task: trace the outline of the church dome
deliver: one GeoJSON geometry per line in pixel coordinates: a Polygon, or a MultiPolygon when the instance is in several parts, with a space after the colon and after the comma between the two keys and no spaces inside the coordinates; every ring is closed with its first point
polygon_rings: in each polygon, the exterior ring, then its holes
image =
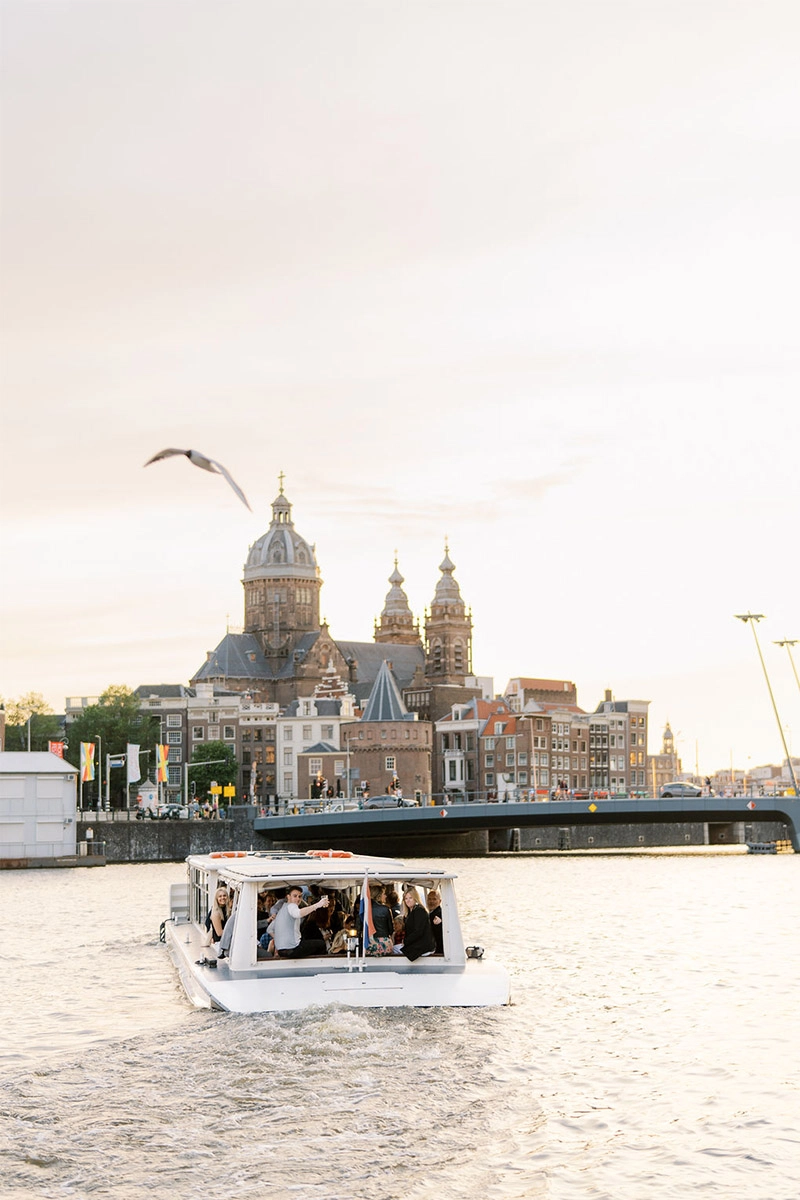
{"type": "Polygon", "coordinates": [[[291,577],[301,579],[317,580],[319,575],[314,546],[310,545],[295,530],[291,517],[291,505],[284,493],[282,479],[280,492],[272,504],[273,519],[268,530],[250,547],[244,570],[244,581],[263,579],[291,577]]]}

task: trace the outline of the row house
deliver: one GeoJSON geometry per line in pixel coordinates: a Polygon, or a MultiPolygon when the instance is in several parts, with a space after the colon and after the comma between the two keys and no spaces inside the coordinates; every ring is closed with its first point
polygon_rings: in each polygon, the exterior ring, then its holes
{"type": "MultiPolygon", "coordinates": [[[[335,698],[307,697],[292,702],[276,720],[277,758],[272,779],[273,787],[264,789],[267,795],[276,794],[286,797],[309,797],[311,781],[323,772],[323,763],[320,755],[340,751],[340,725],[353,721],[355,714],[355,699],[351,694],[335,698]]],[[[345,768],[343,759],[336,774],[341,779],[345,768]]]]}

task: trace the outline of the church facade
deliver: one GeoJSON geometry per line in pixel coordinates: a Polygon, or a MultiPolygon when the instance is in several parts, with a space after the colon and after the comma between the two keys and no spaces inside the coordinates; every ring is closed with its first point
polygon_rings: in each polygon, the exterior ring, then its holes
{"type": "Polygon", "coordinates": [[[314,547],[296,531],[292,518],[292,506],[285,494],[282,479],[279,493],[272,504],[272,520],[268,530],[250,546],[243,572],[244,624],[242,633],[228,632],[191,679],[192,685],[204,683],[249,695],[256,704],[275,703],[282,708],[301,696],[310,696],[332,671],[339,676],[358,703],[365,703],[384,663],[388,664],[401,691],[424,683],[462,689],[471,670],[472,620],[460,594],[447,547],[433,601],[425,618],[423,636],[409,606],[396,560],[389,580],[390,590],[371,642],[346,641],[334,638],[326,622],[320,618],[320,593],[323,582],[314,547]]]}

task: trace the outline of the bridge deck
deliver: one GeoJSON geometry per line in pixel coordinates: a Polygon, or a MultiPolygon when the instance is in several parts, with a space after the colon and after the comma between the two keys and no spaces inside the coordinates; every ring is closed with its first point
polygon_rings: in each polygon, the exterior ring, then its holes
{"type": "Polygon", "coordinates": [[[471,830],[540,826],[649,823],[675,821],[698,822],[779,821],[787,825],[794,850],[799,853],[800,799],[792,797],[710,797],[648,800],[626,799],[573,801],[492,803],[466,803],[435,807],[386,809],[375,811],[325,812],[256,818],[253,824],[256,830],[283,843],[323,837],[366,834],[435,836],[439,833],[465,832],[471,830]]]}

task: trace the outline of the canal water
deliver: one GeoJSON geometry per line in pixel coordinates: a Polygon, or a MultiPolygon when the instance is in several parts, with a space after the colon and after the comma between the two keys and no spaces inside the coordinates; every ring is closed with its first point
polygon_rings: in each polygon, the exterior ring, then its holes
{"type": "Polygon", "coordinates": [[[718,1200],[796,1200],[800,1193],[800,1030],[797,915],[800,908],[800,861],[794,857],[536,857],[525,855],[449,863],[457,870],[464,932],[512,971],[513,1005],[497,1010],[357,1011],[323,1008],[297,1015],[234,1016],[193,1010],[183,998],[157,930],[167,908],[168,883],[182,878],[182,867],[167,864],[0,873],[6,975],[0,995],[1,1197],[5,1197],[310,1200],[663,1200],[698,1195],[718,1200]]]}

